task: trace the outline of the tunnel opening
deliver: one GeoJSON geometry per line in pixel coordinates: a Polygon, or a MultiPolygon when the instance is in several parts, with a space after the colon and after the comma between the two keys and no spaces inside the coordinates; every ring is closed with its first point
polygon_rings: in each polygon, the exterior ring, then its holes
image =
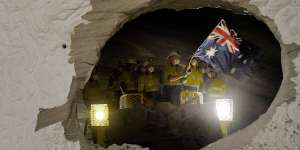
{"type": "Polygon", "coordinates": [[[268,109],[278,90],[282,80],[282,74],[280,58],[280,45],[266,25],[251,15],[246,13],[236,13],[218,8],[203,8],[199,9],[187,9],[179,11],[164,9],[142,15],[136,19],[127,23],[109,40],[101,51],[101,57],[89,81],[84,89],[84,98],[86,106],[90,109],[91,104],[108,104],[109,110],[109,127],[91,127],[89,121],[85,122],[85,136],[94,143],[104,146],[116,143],[117,144],[128,143],[141,145],[153,149],[198,149],[207,145],[210,143],[222,138],[221,130],[212,105],[210,104],[200,106],[194,105],[175,106],[167,102],[156,103],[155,107],[145,107],[130,109],[119,109],[119,98],[115,98],[115,89],[108,88],[109,82],[115,82],[109,78],[116,69],[118,65],[123,64],[129,59],[135,59],[141,62],[150,58],[158,75],[164,74],[163,65],[167,62],[166,58],[170,52],[177,51],[181,56],[181,63],[187,64],[191,55],[196,51],[199,46],[206,38],[221,19],[225,19],[228,26],[234,28],[243,40],[247,42],[245,49],[249,47],[256,50],[255,64],[252,70],[252,76],[246,81],[235,80],[227,83],[230,88],[234,102],[233,109],[233,120],[230,126],[230,134],[249,125],[268,109]],[[191,115],[187,118],[182,116],[182,111],[186,111],[191,115]]]}

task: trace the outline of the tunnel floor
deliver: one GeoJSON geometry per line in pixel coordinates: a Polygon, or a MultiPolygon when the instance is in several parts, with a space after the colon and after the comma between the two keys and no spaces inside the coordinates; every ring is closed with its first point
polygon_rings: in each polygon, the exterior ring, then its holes
{"type": "Polygon", "coordinates": [[[189,104],[177,106],[165,101],[158,100],[151,109],[143,105],[138,105],[131,109],[119,109],[119,102],[114,99],[114,90],[107,87],[109,78],[120,63],[124,63],[127,59],[132,58],[141,61],[151,58],[155,66],[157,74],[162,74],[167,55],[174,50],[180,53],[183,65],[188,63],[189,58],[221,19],[225,19],[229,26],[234,28],[246,44],[241,49],[247,50],[249,55],[255,54],[255,62],[251,71],[251,76],[246,80],[234,80],[230,79],[227,83],[230,88],[231,97],[234,99],[233,112],[233,120],[230,126],[230,134],[249,125],[268,109],[279,88],[282,78],[282,74],[280,58],[280,47],[278,42],[265,24],[259,21],[249,14],[241,13],[237,13],[217,8],[202,8],[200,9],[190,9],[179,11],[164,9],[142,15],[136,19],[125,24],[123,28],[114,35],[107,43],[102,51],[101,57],[91,77],[84,90],[84,98],[87,108],[92,104],[104,103],[109,105],[109,121],[110,123],[108,127],[90,127],[88,120],[84,122],[85,126],[84,132],[87,138],[94,143],[104,146],[112,144],[117,144],[128,143],[141,145],[155,150],[166,149],[184,149],[189,150],[198,149],[222,138],[219,122],[215,112],[215,107],[214,103],[195,104],[189,104]]]}

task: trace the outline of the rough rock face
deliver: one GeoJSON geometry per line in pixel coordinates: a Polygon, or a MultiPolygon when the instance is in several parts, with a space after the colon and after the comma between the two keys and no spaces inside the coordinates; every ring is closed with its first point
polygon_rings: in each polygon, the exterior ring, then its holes
{"type": "Polygon", "coordinates": [[[274,20],[274,22],[276,25],[279,31],[281,36],[281,40],[286,44],[297,43],[299,46],[300,42],[299,36],[300,30],[298,27],[300,22],[299,16],[300,8],[300,1],[298,0],[284,0],[280,1],[272,0],[251,0],[249,4],[254,5],[258,7],[262,15],[266,16],[274,20]]]}
{"type": "MultiPolygon", "coordinates": [[[[1,78],[0,109],[0,125],[1,149],[26,149],[30,150],[51,149],[79,149],[79,143],[68,142],[63,136],[63,129],[60,122],[34,133],[36,118],[39,108],[49,108],[63,104],[68,94],[69,87],[74,71],[71,64],[67,63],[70,41],[70,34],[76,24],[81,20],[80,16],[90,10],[90,2],[86,0],[79,0],[65,1],[61,0],[51,1],[43,1],[25,0],[21,1],[11,0],[0,1],[0,22],[0,60],[1,64],[0,71],[1,78]],[[68,49],[60,48],[63,43],[67,43],[68,49]]],[[[298,54],[300,42],[300,0],[257,0],[245,1],[231,0],[223,1],[219,0],[209,1],[203,0],[199,1],[187,0],[183,1],[177,0],[121,0],[117,1],[103,0],[91,0],[93,10],[82,17],[90,23],[76,26],[72,38],[70,63],[75,63],[76,80],[79,82],[74,90],[82,88],[89,76],[100,55],[99,49],[103,47],[106,41],[127,21],[136,17],[140,14],[162,8],[182,9],[204,7],[222,7],[239,11],[245,9],[266,23],[281,43],[282,51],[282,61],[284,76],[283,82],[279,92],[268,112],[254,123],[245,129],[213,144],[203,149],[242,149],[246,150],[259,149],[299,149],[300,99],[299,87],[300,77],[295,74],[300,72],[300,57],[296,58],[298,54]]],[[[83,143],[82,137],[77,137],[81,142],[81,147],[83,143]]],[[[70,92],[69,99],[75,96],[70,92]]]]}
{"type": "Polygon", "coordinates": [[[55,124],[43,129],[38,132],[34,132],[37,114],[40,108],[47,108],[61,105],[65,103],[72,77],[74,73],[73,65],[68,63],[69,44],[71,40],[70,35],[75,25],[81,22],[81,16],[91,9],[90,2],[85,0],[78,0],[66,1],[62,0],[48,1],[44,1],[26,0],[22,1],[14,0],[5,0],[0,2],[0,60],[1,64],[0,69],[0,139],[0,150],[14,150],[21,149],[32,150],[55,149],[74,150],[79,148],[79,142],[70,142],[65,139],[64,134],[64,130],[60,123],[55,124]],[[62,47],[63,42],[67,44],[68,48],[64,49],[62,47]]]}
{"type": "MultiPolygon", "coordinates": [[[[293,77],[291,80],[297,84],[296,89],[297,90],[295,98],[290,102],[281,104],[273,115],[271,120],[264,127],[264,129],[260,129],[260,131],[255,137],[250,144],[241,149],[249,150],[268,149],[300,149],[300,117],[300,109],[299,86],[299,75],[297,77],[293,77]]],[[[299,15],[300,9],[300,1],[288,1],[290,0],[282,1],[276,1],[272,0],[266,1],[252,0],[251,4],[257,5],[262,14],[269,17],[274,20],[274,21],[277,26],[283,42],[287,44],[292,43],[300,44],[299,34],[300,29],[295,26],[300,23],[299,15]]],[[[300,64],[299,57],[292,61],[296,64],[300,64]]],[[[296,65],[295,71],[299,74],[299,66],[296,65]]],[[[299,46],[294,51],[298,51],[300,50],[299,46]]]]}

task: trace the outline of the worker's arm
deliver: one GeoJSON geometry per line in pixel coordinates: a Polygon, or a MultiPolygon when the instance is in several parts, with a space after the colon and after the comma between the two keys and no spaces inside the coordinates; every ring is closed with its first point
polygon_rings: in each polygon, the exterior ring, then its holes
{"type": "Polygon", "coordinates": [[[187,66],[183,64],[178,64],[179,67],[186,68],[187,66]]]}
{"type": "Polygon", "coordinates": [[[174,76],[170,75],[169,77],[169,81],[171,82],[175,82],[182,79],[186,78],[186,77],[191,73],[189,68],[189,71],[187,70],[188,68],[186,65],[181,64],[177,65],[183,69],[181,70],[184,70],[183,74],[180,76],[174,76]]]}
{"type": "Polygon", "coordinates": [[[188,74],[183,74],[185,75],[178,76],[174,76],[170,75],[169,78],[170,83],[171,82],[175,82],[182,79],[186,78],[188,74]]]}
{"type": "Polygon", "coordinates": [[[169,79],[170,82],[175,82],[183,78],[183,76],[171,76],[170,74],[169,79]]]}

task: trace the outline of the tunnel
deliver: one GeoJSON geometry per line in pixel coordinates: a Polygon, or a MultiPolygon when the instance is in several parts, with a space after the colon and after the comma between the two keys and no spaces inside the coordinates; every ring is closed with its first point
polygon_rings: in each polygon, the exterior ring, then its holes
{"type": "Polygon", "coordinates": [[[141,145],[155,150],[166,149],[192,149],[199,149],[217,140],[222,138],[218,122],[211,104],[180,106],[174,106],[166,102],[162,103],[158,103],[154,109],[149,111],[145,107],[128,110],[120,110],[113,100],[113,89],[108,88],[110,77],[119,64],[125,63],[129,59],[134,59],[138,62],[149,59],[152,60],[158,74],[162,74],[163,70],[163,66],[166,62],[166,58],[170,52],[175,51],[181,55],[181,63],[187,64],[189,59],[218,23],[222,19],[226,20],[227,25],[235,30],[243,40],[240,49],[246,51],[255,56],[254,63],[251,69],[251,76],[245,80],[240,80],[232,79],[227,82],[232,97],[234,101],[233,108],[233,120],[230,126],[230,134],[244,128],[260,117],[260,115],[266,112],[276,95],[282,81],[281,56],[281,50],[278,42],[266,24],[256,18],[247,12],[235,12],[219,8],[201,8],[197,9],[186,9],[178,11],[169,9],[163,9],[141,15],[135,19],[127,23],[115,34],[111,37],[101,51],[100,59],[93,71],[93,72],[83,91],[85,104],[88,108],[92,104],[104,103],[108,104],[109,110],[109,126],[105,128],[97,128],[86,125],[84,132],[85,136],[93,143],[103,146],[126,143],[141,145]],[[190,116],[186,118],[182,117],[182,111],[186,111],[190,116]],[[151,126],[148,121],[149,117],[157,123],[151,126]]]}

